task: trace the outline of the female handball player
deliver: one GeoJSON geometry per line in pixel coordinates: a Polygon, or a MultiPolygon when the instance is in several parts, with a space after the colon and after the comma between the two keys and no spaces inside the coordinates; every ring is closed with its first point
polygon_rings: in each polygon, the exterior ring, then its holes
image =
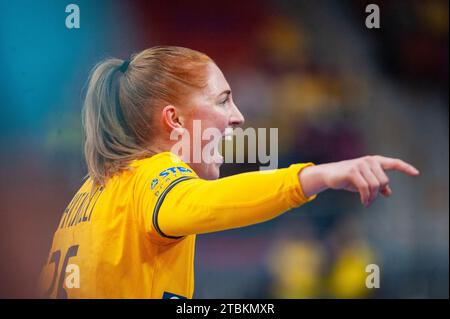
{"type": "Polygon", "coordinates": [[[88,176],[85,182],[64,211],[56,231],[48,258],[39,278],[42,296],[53,298],[192,298],[194,290],[194,257],[196,234],[215,232],[264,222],[314,199],[318,193],[328,189],[340,189],[359,193],[362,204],[367,207],[379,194],[390,197],[391,191],[385,170],[397,170],[412,176],[419,175],[418,170],[401,160],[375,155],[326,164],[299,163],[267,173],[256,171],[219,179],[220,158],[210,161],[189,161],[172,152],[175,142],[170,136],[173,131],[188,131],[192,136],[194,119],[201,121],[203,131],[211,127],[223,133],[244,123],[244,118],[234,103],[230,87],[220,69],[211,58],[200,52],[180,47],[160,46],[147,49],[133,56],[130,60],[108,59],[98,64],[91,73],[83,108],[84,147],[88,176]],[[71,284],[70,274],[75,270],[79,271],[79,283],[71,284]]]}

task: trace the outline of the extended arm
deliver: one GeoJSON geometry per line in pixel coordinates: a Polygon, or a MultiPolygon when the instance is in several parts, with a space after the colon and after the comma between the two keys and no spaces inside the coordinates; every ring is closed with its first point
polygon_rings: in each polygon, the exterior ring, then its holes
{"type": "Polygon", "coordinates": [[[298,174],[306,167],[313,165],[312,163],[291,165],[289,168],[279,169],[270,172],[264,171],[244,173],[212,181],[208,181],[196,178],[181,181],[168,192],[156,216],[157,224],[155,228],[159,228],[163,234],[170,236],[182,236],[186,235],[212,232],[246,226],[262,222],[273,218],[290,209],[302,205],[316,196],[305,197],[298,179],[298,174]]]}
{"type": "Polygon", "coordinates": [[[269,173],[264,171],[240,174],[212,181],[197,179],[186,180],[179,183],[171,189],[157,211],[156,226],[166,236],[180,236],[218,231],[251,225],[271,219],[292,208],[297,207],[315,198],[317,194],[327,189],[341,189],[360,193],[361,201],[367,207],[376,197],[379,192],[386,196],[391,194],[388,178],[383,170],[398,170],[412,176],[419,175],[418,170],[401,160],[378,156],[366,156],[361,158],[345,161],[314,166],[313,163],[292,165],[288,168],[275,170],[269,173]]]}

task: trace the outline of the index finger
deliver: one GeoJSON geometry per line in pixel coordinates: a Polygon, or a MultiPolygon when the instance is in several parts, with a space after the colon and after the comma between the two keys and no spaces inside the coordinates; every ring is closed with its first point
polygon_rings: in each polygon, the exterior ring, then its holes
{"type": "Polygon", "coordinates": [[[402,172],[411,176],[415,176],[419,175],[419,172],[414,166],[399,159],[392,158],[380,156],[375,157],[379,160],[379,162],[384,170],[397,170],[402,172]]]}

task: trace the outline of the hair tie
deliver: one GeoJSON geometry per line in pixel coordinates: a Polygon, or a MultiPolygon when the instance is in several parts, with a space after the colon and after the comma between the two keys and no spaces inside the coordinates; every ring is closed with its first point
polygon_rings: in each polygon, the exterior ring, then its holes
{"type": "Polygon", "coordinates": [[[119,70],[123,73],[125,73],[127,70],[130,63],[130,61],[128,60],[124,60],[120,67],[119,66],[119,70]]]}

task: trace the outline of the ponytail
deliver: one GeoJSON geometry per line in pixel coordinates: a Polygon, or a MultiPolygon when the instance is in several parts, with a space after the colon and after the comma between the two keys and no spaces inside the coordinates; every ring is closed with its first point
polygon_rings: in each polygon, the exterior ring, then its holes
{"type": "Polygon", "coordinates": [[[155,108],[169,104],[177,104],[191,92],[194,87],[200,88],[205,86],[206,65],[213,61],[203,53],[185,48],[177,47],[162,46],[148,49],[141,52],[128,61],[113,58],[107,59],[95,66],[90,75],[82,112],[82,118],[85,137],[84,150],[89,176],[93,181],[93,186],[105,184],[107,178],[121,170],[127,169],[130,161],[153,155],[149,148],[155,128],[151,125],[155,108]]]}
{"type": "Polygon", "coordinates": [[[120,169],[138,153],[143,153],[144,151],[135,141],[133,137],[130,133],[121,108],[119,93],[120,77],[124,76],[120,69],[122,65],[123,61],[118,59],[108,59],[96,65],[91,73],[84,103],[82,120],[85,134],[85,138],[84,151],[89,173],[95,184],[103,185],[106,178],[112,173],[120,169]]]}

